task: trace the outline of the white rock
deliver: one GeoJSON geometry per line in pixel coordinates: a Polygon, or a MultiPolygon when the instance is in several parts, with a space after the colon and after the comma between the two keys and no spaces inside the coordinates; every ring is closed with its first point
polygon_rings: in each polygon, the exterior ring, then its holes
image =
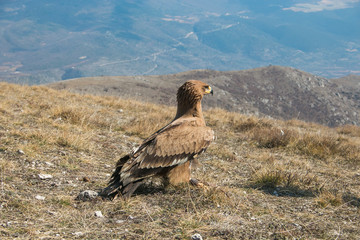
{"type": "Polygon", "coordinates": [[[45,162],[45,164],[49,166],[53,166],[54,164],[50,162],[45,162]]]}
{"type": "Polygon", "coordinates": [[[84,190],[86,191],[82,191],[77,197],[76,200],[85,201],[89,201],[94,199],[98,196],[98,192],[97,192],[90,190],[84,190]]]}
{"type": "Polygon", "coordinates": [[[76,233],[71,233],[75,236],[81,236],[85,234],[82,232],[74,232],[76,233]]]}
{"type": "Polygon", "coordinates": [[[116,220],[116,223],[118,224],[122,224],[126,221],[122,220],[116,220]]]}
{"type": "Polygon", "coordinates": [[[22,155],[24,155],[25,154],[23,150],[19,149],[17,152],[22,155]]]}
{"type": "Polygon", "coordinates": [[[194,240],[203,240],[202,236],[198,233],[197,233],[193,235],[192,234],[191,239],[194,240]]]}
{"type": "Polygon", "coordinates": [[[104,218],[104,217],[101,211],[95,211],[94,214],[95,216],[100,218],[104,218]]]}
{"type": "Polygon", "coordinates": [[[54,178],[53,177],[52,175],[48,174],[38,174],[38,177],[43,180],[50,179],[54,178]]]}
{"type": "Polygon", "coordinates": [[[36,195],[35,198],[38,200],[45,200],[45,197],[40,195],[36,195]]]}

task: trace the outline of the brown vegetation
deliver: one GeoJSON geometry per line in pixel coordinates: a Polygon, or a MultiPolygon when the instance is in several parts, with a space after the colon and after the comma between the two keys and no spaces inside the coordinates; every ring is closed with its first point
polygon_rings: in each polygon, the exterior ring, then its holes
{"type": "Polygon", "coordinates": [[[75,94],[64,91],[57,91],[44,87],[30,87],[0,83],[0,239],[20,238],[25,239],[67,239],[72,238],[83,239],[189,239],[195,233],[199,233],[206,239],[358,239],[360,235],[360,171],[360,128],[351,125],[334,128],[294,120],[282,121],[243,115],[215,108],[205,112],[207,122],[216,131],[217,139],[200,158],[201,164],[193,174],[210,185],[206,190],[186,185],[179,188],[164,187],[155,179],[137,191],[134,197],[129,200],[79,202],[74,199],[80,191],[87,189],[97,190],[105,186],[118,158],[128,152],[150,134],[171,120],[175,113],[175,108],[110,97],[101,97],[75,94]],[[52,174],[51,178],[41,179],[38,174],[52,174]],[[95,217],[94,211],[101,211],[104,217],[95,217]]]}

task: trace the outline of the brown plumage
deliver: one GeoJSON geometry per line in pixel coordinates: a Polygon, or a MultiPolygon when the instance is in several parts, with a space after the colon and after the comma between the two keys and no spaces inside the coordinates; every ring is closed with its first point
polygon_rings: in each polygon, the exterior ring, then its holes
{"type": "Polygon", "coordinates": [[[205,94],[213,93],[210,86],[200,81],[195,80],[191,80],[184,83],[179,89],[177,95],[177,101],[178,103],[176,117],[168,124],[148,137],[138,148],[122,158],[117,162],[116,167],[107,187],[99,195],[112,199],[119,193],[125,198],[130,197],[136,189],[145,179],[156,175],[162,176],[171,184],[175,185],[190,181],[191,163],[197,155],[205,151],[214,138],[214,134],[211,128],[206,126],[201,107],[201,100],[205,94]]]}

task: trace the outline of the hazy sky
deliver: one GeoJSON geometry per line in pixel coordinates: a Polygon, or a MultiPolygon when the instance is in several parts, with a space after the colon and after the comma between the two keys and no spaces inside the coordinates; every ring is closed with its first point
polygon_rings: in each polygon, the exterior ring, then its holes
{"type": "Polygon", "coordinates": [[[288,8],[284,8],[284,10],[291,10],[297,12],[317,12],[327,10],[333,10],[349,8],[353,7],[354,5],[360,1],[360,0],[322,0],[318,1],[301,1],[301,3],[298,3],[293,6],[288,8]]]}

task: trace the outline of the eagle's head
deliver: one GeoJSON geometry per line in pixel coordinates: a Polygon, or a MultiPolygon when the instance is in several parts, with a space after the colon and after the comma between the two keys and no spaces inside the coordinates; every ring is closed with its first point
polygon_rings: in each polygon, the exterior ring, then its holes
{"type": "Polygon", "coordinates": [[[194,104],[202,99],[204,95],[209,94],[213,94],[213,91],[211,87],[207,84],[201,81],[197,80],[188,80],[180,87],[177,93],[177,99],[178,103],[190,104],[190,105],[194,104]]]}

